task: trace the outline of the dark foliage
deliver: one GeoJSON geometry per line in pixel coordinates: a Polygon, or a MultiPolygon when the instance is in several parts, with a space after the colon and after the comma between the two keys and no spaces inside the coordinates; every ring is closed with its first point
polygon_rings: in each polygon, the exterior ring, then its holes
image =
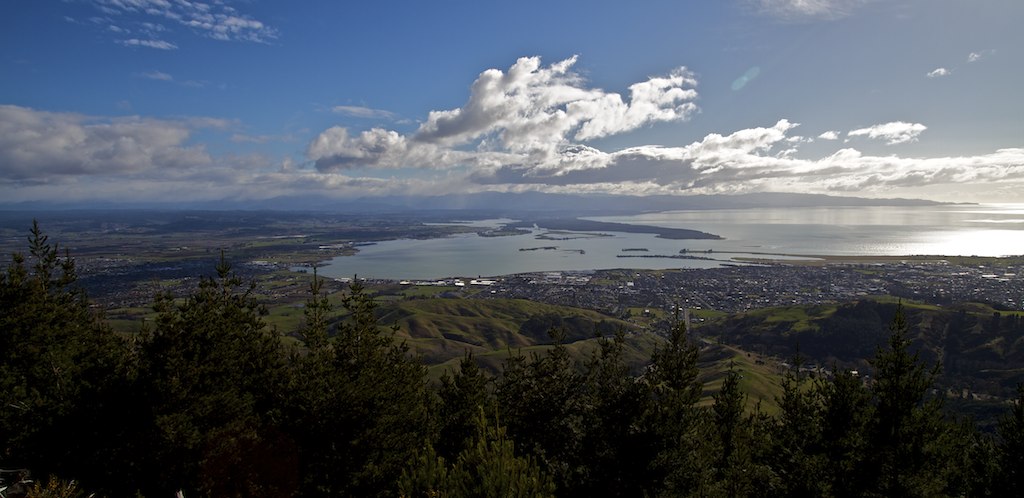
{"type": "MultiPolygon", "coordinates": [[[[901,307],[894,305],[887,343],[876,350],[869,377],[838,369],[831,375],[809,374],[797,366],[784,376],[778,415],[747,410],[742,370],[729,370],[709,406],[703,405],[697,365],[700,347],[688,337],[685,324],[677,323],[639,376],[623,362],[624,332],[607,333],[585,364],[576,364],[555,328],[555,344],[547,354],[511,355],[500,378],[488,379],[470,356],[434,390],[428,389],[425,367],[376,320],[373,300],[357,282],[349,288],[337,313],[314,272],[303,329],[289,332],[303,344],[286,348],[280,333],[264,325],[263,308],[222,257],[215,278],[205,279],[191,297],[157,296],[157,317],[140,336],[125,340],[111,332],[75,285],[74,264],[34,226],[29,239],[29,256],[15,255],[0,283],[0,468],[29,468],[55,489],[92,490],[108,496],[167,496],[179,490],[190,496],[1014,496],[1024,490],[1024,386],[994,438],[949,415],[935,386],[939,365],[920,357],[901,307]]],[[[844,311],[828,323],[854,350],[876,343],[878,315],[888,310],[870,306],[844,311]]],[[[1018,333],[1020,319],[998,316],[976,324],[963,315],[948,322],[951,328],[990,328],[1008,334],[1018,333]]],[[[545,315],[528,327],[565,323],[545,315]]]]}

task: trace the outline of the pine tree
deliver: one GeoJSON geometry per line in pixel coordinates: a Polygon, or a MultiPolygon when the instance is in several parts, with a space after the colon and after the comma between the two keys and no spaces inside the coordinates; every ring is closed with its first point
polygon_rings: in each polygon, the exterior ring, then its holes
{"type": "Polygon", "coordinates": [[[599,347],[592,355],[585,367],[584,433],[582,447],[584,458],[581,480],[575,487],[582,496],[632,496],[645,486],[650,478],[648,465],[652,457],[649,431],[643,426],[644,418],[650,407],[650,392],[646,383],[638,382],[623,359],[625,334],[620,330],[612,338],[599,338],[599,347]]]}
{"type": "Polygon", "coordinates": [[[822,408],[821,415],[821,441],[823,453],[827,461],[823,483],[833,496],[840,497],[861,496],[870,484],[871,479],[866,466],[871,456],[868,447],[868,429],[874,413],[870,392],[859,377],[847,370],[835,370],[834,376],[828,381],[820,384],[822,408]]]}
{"type": "Polygon", "coordinates": [[[1017,384],[1017,397],[1013,404],[1011,411],[1000,420],[998,427],[998,438],[997,453],[1002,485],[1001,490],[1005,491],[1008,497],[1024,493],[1024,384],[1017,384]]]}
{"type": "Polygon", "coordinates": [[[328,318],[333,309],[328,297],[323,291],[324,280],[318,277],[316,267],[314,267],[312,280],[310,284],[309,293],[304,309],[305,324],[301,336],[307,348],[312,351],[319,351],[327,347],[328,333],[328,318]]]}
{"type": "Polygon", "coordinates": [[[0,278],[0,398],[0,459],[4,464],[30,468],[39,475],[57,474],[86,481],[91,488],[111,492],[118,490],[116,479],[120,464],[130,460],[123,445],[132,420],[124,404],[131,399],[129,358],[126,344],[103,323],[101,315],[91,310],[84,291],[76,285],[77,275],[74,260],[45,236],[34,220],[28,239],[29,255],[13,254],[12,261],[0,278]]]}
{"type": "Polygon", "coordinates": [[[821,496],[826,494],[827,489],[824,477],[826,461],[822,451],[822,407],[821,392],[802,369],[803,362],[798,352],[791,369],[783,375],[782,384],[783,394],[778,399],[780,412],[775,434],[773,465],[781,487],[776,493],[782,496],[821,496]]]}
{"type": "Polygon", "coordinates": [[[583,382],[564,345],[560,331],[551,331],[555,345],[544,355],[533,353],[528,361],[521,356],[513,357],[506,362],[503,375],[497,382],[495,393],[502,419],[507,425],[509,435],[523,452],[534,456],[544,470],[554,478],[560,494],[573,488],[583,470],[581,449],[583,436],[583,382]]]}
{"type": "Polygon", "coordinates": [[[712,462],[713,482],[709,490],[712,495],[735,497],[749,496],[753,494],[757,471],[753,455],[755,445],[753,427],[754,418],[746,415],[745,408],[747,397],[740,389],[739,382],[741,374],[731,366],[724,379],[720,390],[713,396],[711,440],[714,449],[712,462]]]}
{"type": "MultiPolygon", "coordinates": [[[[373,299],[356,280],[342,300],[342,306],[348,314],[337,326],[337,333],[329,340],[314,340],[307,343],[308,354],[295,359],[294,372],[287,401],[286,428],[301,450],[299,466],[303,480],[298,493],[303,496],[377,496],[393,493],[396,477],[415,463],[416,455],[424,450],[431,438],[429,420],[430,399],[426,390],[424,368],[417,359],[409,358],[407,346],[393,342],[393,332],[378,326],[373,299]]],[[[316,321],[307,319],[307,327],[316,321]]]]}
{"type": "Polygon", "coordinates": [[[295,444],[278,431],[281,398],[287,378],[287,365],[278,336],[267,329],[261,317],[267,312],[253,296],[254,286],[243,289],[242,281],[232,273],[222,253],[215,278],[203,278],[197,292],[179,303],[167,293],[158,296],[155,306],[158,316],[140,347],[140,379],[152,421],[151,446],[143,459],[148,465],[145,493],[158,493],[181,489],[188,495],[241,496],[261,493],[288,494],[297,484],[295,444]]]}
{"type": "Polygon", "coordinates": [[[473,498],[480,497],[526,498],[554,496],[555,486],[550,477],[546,475],[532,456],[520,456],[516,454],[514,442],[507,437],[505,429],[495,422],[490,422],[481,408],[475,420],[474,438],[452,461],[438,456],[429,448],[418,456],[415,467],[404,471],[398,482],[399,496],[411,498],[416,497],[473,498]]]}
{"type": "Polygon", "coordinates": [[[872,363],[875,379],[871,389],[875,408],[870,431],[868,461],[871,465],[872,473],[877,478],[875,491],[890,496],[934,496],[943,492],[946,486],[950,453],[947,424],[941,411],[941,398],[928,396],[939,371],[939,366],[928,367],[920,359],[918,353],[910,353],[909,329],[902,306],[898,306],[890,329],[891,333],[887,349],[880,349],[872,363]]]}
{"type": "Polygon", "coordinates": [[[651,479],[643,494],[683,495],[692,491],[705,488],[710,478],[708,466],[708,456],[702,425],[703,409],[697,406],[703,387],[698,378],[698,347],[687,338],[686,324],[678,322],[671,328],[668,342],[653,353],[651,363],[643,378],[651,397],[647,412],[644,417],[642,439],[652,446],[650,461],[651,479]]]}
{"type": "Polygon", "coordinates": [[[460,363],[459,371],[453,375],[446,373],[441,379],[441,386],[438,392],[440,400],[437,416],[439,428],[436,448],[439,455],[447,459],[453,459],[481,435],[475,432],[481,427],[478,420],[480,411],[492,406],[493,403],[487,390],[489,380],[477,365],[471,353],[467,353],[460,363]]]}

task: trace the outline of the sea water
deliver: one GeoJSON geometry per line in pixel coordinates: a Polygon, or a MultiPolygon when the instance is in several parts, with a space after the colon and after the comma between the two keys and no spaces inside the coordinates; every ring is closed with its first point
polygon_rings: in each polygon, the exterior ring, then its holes
{"type": "MultiPolygon", "coordinates": [[[[360,247],[357,255],[336,257],[319,270],[321,275],[332,277],[359,277],[390,279],[436,279],[448,277],[496,276],[516,273],[624,268],[648,269],[707,268],[744,263],[750,258],[764,258],[768,253],[797,259],[819,255],[950,255],[1003,256],[1024,254],[1024,205],[945,205],[920,207],[833,207],[671,211],[630,216],[598,217],[594,220],[699,230],[722,236],[724,240],[668,240],[650,234],[555,232],[535,228],[529,234],[499,237],[481,237],[471,233],[429,240],[393,240],[360,247]],[[689,259],[673,259],[664,256],[685,256],[689,259]]],[[[475,222],[473,226],[486,227],[488,223],[475,222]]]]}

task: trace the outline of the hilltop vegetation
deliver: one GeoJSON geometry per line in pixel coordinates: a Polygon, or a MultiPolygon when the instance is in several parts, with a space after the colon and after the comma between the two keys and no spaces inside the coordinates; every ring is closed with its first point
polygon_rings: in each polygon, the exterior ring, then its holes
{"type": "MultiPolygon", "coordinates": [[[[829,367],[833,364],[852,369],[869,370],[868,361],[888,336],[888,328],[899,306],[893,299],[866,299],[839,305],[807,306],[763,309],[735,315],[711,323],[700,329],[704,333],[744,349],[781,358],[790,358],[799,352],[821,366],[829,367]]],[[[1012,397],[1018,384],[1024,382],[1024,315],[1020,312],[1000,311],[981,303],[967,303],[944,307],[912,303],[906,303],[903,309],[911,331],[910,336],[913,346],[925,361],[942,363],[942,371],[937,380],[939,385],[949,389],[994,395],[1004,398],[1012,397]]]]}
{"type": "MultiPolygon", "coordinates": [[[[56,488],[73,489],[69,481],[106,496],[165,496],[180,490],[187,496],[955,496],[1019,495],[1024,488],[1024,386],[992,437],[949,415],[933,388],[938,370],[912,350],[912,326],[896,306],[884,346],[873,355],[871,384],[844,370],[831,378],[806,376],[798,365],[779,377],[773,411],[752,403],[743,388],[771,390],[771,380],[742,364],[747,353],[723,346],[701,348],[679,322],[653,348],[640,372],[626,359],[627,329],[585,340],[582,329],[595,315],[559,317],[561,323],[577,323],[573,343],[568,328],[553,330],[554,344],[526,346],[522,355],[507,348],[512,339],[535,345],[540,327],[552,325],[554,308],[533,308],[541,317],[528,325],[515,317],[530,306],[512,300],[487,311],[473,303],[431,301],[381,310],[361,285],[354,283],[335,306],[318,279],[312,280],[300,327],[287,331],[268,327],[253,286],[245,286],[222,257],[213,278],[204,278],[193,295],[157,295],[152,322],[128,340],[110,330],[75,284],[75,264],[34,227],[27,258],[17,253],[0,280],[0,391],[6,407],[0,413],[0,467],[27,468],[56,488]],[[500,375],[489,375],[468,355],[432,388],[425,367],[380,319],[384,315],[400,323],[419,312],[441,314],[450,311],[500,324],[483,344],[507,345],[500,375]],[[702,353],[707,364],[729,363],[724,375],[701,375],[702,353]],[[588,353],[570,348],[589,341],[595,347],[588,353]]],[[[417,334],[442,333],[461,322],[436,319],[420,323],[417,334]]]]}
{"type": "Polygon", "coordinates": [[[473,354],[478,365],[491,375],[500,374],[502,364],[510,355],[522,352],[542,352],[553,347],[552,331],[558,331],[562,342],[579,364],[595,350],[601,337],[608,337],[620,330],[626,332],[624,353],[637,373],[659,340],[656,336],[631,324],[593,311],[516,299],[438,299],[407,300],[383,305],[378,310],[379,323],[397,326],[396,338],[405,342],[411,353],[420,357],[436,376],[457,366],[460,359],[468,353],[473,354]]]}

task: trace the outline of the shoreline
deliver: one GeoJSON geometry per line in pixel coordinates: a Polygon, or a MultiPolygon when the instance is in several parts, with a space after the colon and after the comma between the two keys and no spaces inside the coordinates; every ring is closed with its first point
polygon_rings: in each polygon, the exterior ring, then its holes
{"type": "Polygon", "coordinates": [[[752,254],[760,256],[775,256],[796,259],[758,258],[740,257],[731,259],[744,262],[770,262],[778,264],[790,264],[813,265],[862,263],[860,264],[903,262],[940,263],[963,265],[965,264],[1002,263],[1024,264],[1024,255],[994,256],[925,255],[821,255],[761,252],[751,251],[716,251],[715,254],[752,254]]]}

